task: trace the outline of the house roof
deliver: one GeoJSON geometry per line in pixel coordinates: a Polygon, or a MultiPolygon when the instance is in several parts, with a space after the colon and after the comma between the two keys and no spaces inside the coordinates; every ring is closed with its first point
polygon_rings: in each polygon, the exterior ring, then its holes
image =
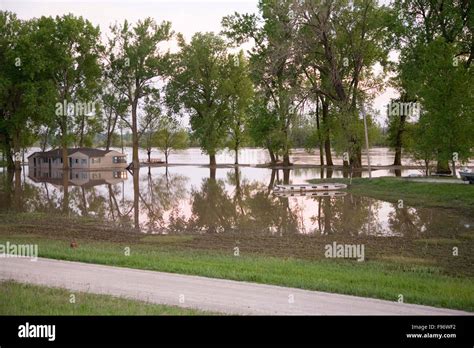
{"type": "MultiPolygon", "coordinates": [[[[89,148],[83,147],[81,148],[71,148],[67,149],[68,155],[69,156],[79,152],[88,156],[89,157],[102,157],[106,155],[108,153],[115,150],[104,150],[93,148],[89,148]]],[[[27,157],[37,156],[40,157],[61,157],[62,155],[62,149],[55,149],[44,152],[36,152],[27,157]]]]}

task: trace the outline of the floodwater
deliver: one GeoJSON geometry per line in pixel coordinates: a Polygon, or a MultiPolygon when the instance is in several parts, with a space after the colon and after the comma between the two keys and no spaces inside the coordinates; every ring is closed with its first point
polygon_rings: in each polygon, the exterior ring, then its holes
{"type": "MultiPolygon", "coordinates": [[[[40,212],[52,215],[86,216],[148,234],[189,234],[199,236],[231,236],[232,243],[247,244],[259,252],[267,246],[258,244],[258,239],[265,240],[270,237],[284,237],[285,244],[267,245],[278,254],[284,249],[292,256],[300,256],[291,241],[306,236],[324,237],[339,241],[350,240],[385,240],[402,248],[407,239],[414,240],[457,241],[467,240],[471,245],[474,232],[474,216],[448,209],[412,207],[342,192],[332,197],[304,196],[277,197],[270,188],[276,183],[303,183],[310,179],[330,176],[334,178],[343,177],[342,171],[322,172],[319,168],[280,170],[247,166],[236,168],[232,166],[212,170],[206,166],[194,165],[174,165],[167,167],[142,167],[136,176],[126,170],[104,171],[100,172],[72,171],[65,177],[62,171],[41,173],[26,167],[19,177],[9,178],[3,172],[0,190],[0,211],[40,212]]],[[[188,150],[187,154],[171,156],[172,163],[208,160],[205,156],[196,156],[195,150],[188,150]]],[[[373,171],[373,176],[391,176],[396,174],[387,170],[373,171]]],[[[250,150],[248,156],[265,157],[264,151],[250,150]]],[[[388,154],[379,154],[379,161],[385,163],[390,161],[388,154]]],[[[419,170],[406,170],[401,175],[419,173],[419,170]]],[[[311,253],[306,244],[305,254],[311,253]]],[[[443,253],[443,249],[437,249],[436,253],[443,253]]]]}
{"type": "MultiPolygon", "coordinates": [[[[198,148],[188,148],[190,149],[173,151],[169,159],[169,164],[190,164],[205,165],[209,164],[209,157],[198,148]]],[[[270,158],[267,151],[260,148],[247,148],[239,150],[239,164],[252,165],[262,164],[270,162],[270,158]]],[[[296,164],[305,164],[320,165],[319,150],[309,152],[304,149],[293,149],[290,157],[292,162],[296,164]]],[[[386,148],[370,148],[371,165],[378,166],[385,166],[392,165],[395,157],[394,152],[386,148]]],[[[216,156],[217,164],[234,164],[234,151],[222,150],[216,156]]],[[[423,166],[423,163],[412,160],[410,157],[404,156],[402,159],[402,165],[416,165],[423,166]]],[[[157,160],[164,160],[164,156],[157,150],[153,148],[151,158],[157,160]]],[[[334,165],[342,165],[342,156],[332,153],[334,165]]],[[[132,155],[132,149],[126,146],[123,150],[127,155],[128,160],[131,161],[132,155]]],[[[139,149],[139,158],[144,161],[147,157],[146,150],[139,149]]],[[[30,154],[41,149],[33,147],[32,146],[25,154],[25,158],[30,154]]],[[[366,152],[362,151],[362,161],[363,165],[367,165],[367,159],[366,152]]],[[[378,171],[376,175],[380,176],[393,175],[385,171],[378,171]]],[[[404,174],[417,173],[422,173],[421,169],[408,172],[404,170],[404,174]]],[[[466,164],[474,167],[474,159],[466,164]]],[[[121,148],[112,148],[115,150],[122,152],[121,148]]]]}
{"type": "MultiPolygon", "coordinates": [[[[22,194],[20,210],[32,212],[64,212],[79,216],[94,216],[107,220],[124,223],[128,222],[146,233],[170,233],[184,227],[187,231],[219,232],[231,229],[256,229],[262,233],[282,233],[319,234],[342,233],[382,236],[397,236],[412,233],[430,233],[429,225],[432,219],[439,220],[436,224],[450,226],[447,230],[461,228],[465,225],[474,226],[474,219],[466,217],[453,222],[453,211],[436,211],[406,207],[399,209],[397,204],[343,193],[335,197],[302,196],[280,197],[273,195],[271,188],[276,183],[305,183],[309,179],[325,177],[341,178],[345,175],[342,171],[317,168],[297,168],[290,170],[277,170],[244,166],[240,167],[217,168],[213,173],[209,167],[198,165],[173,165],[169,167],[141,167],[138,178],[138,190],[134,182],[132,173],[125,170],[105,171],[70,171],[66,181],[62,171],[42,172],[26,167],[20,176],[22,194]]],[[[197,149],[189,149],[170,156],[170,163],[206,163],[208,158],[197,149]]],[[[266,152],[258,149],[247,149],[241,152],[241,161],[253,164],[268,161],[266,152]]],[[[374,163],[388,164],[393,160],[392,153],[386,149],[374,149],[374,163]]],[[[292,159],[296,163],[314,163],[318,157],[298,150],[292,159]]],[[[218,163],[232,163],[232,153],[224,152],[217,157],[218,163]]],[[[372,171],[372,176],[395,176],[394,170],[383,169],[372,171]]],[[[402,170],[400,175],[419,174],[420,170],[402,170]]],[[[369,172],[365,171],[361,175],[366,178],[369,172]]]]}

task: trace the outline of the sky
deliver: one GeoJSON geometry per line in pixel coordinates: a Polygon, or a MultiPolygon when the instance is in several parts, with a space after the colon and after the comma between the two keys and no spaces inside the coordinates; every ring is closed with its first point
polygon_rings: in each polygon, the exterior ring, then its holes
{"type": "Polygon", "coordinates": [[[237,12],[257,12],[257,1],[249,0],[155,0],[140,0],[136,1],[130,0],[99,0],[95,1],[85,0],[0,0],[0,9],[15,12],[19,18],[26,19],[43,16],[53,16],[71,13],[85,17],[95,25],[99,25],[102,31],[106,31],[111,23],[122,22],[126,18],[130,23],[146,17],[153,17],[158,23],[164,20],[171,21],[174,32],[181,32],[188,39],[196,32],[205,32],[210,31],[219,32],[222,28],[220,24],[222,17],[237,12]]]}
{"type": "MultiPolygon", "coordinates": [[[[234,12],[245,13],[257,13],[257,0],[137,0],[99,0],[95,1],[81,0],[0,0],[0,10],[6,10],[16,13],[19,18],[26,19],[43,16],[53,16],[71,13],[77,16],[82,16],[90,21],[95,25],[99,25],[104,35],[108,34],[109,25],[117,22],[121,23],[125,19],[133,23],[140,19],[151,17],[158,23],[164,20],[171,22],[173,31],[182,33],[188,41],[195,32],[221,31],[221,18],[234,12]]],[[[385,107],[391,98],[396,95],[393,90],[388,89],[375,98],[373,107],[380,112],[380,116],[377,120],[381,125],[385,122],[385,107]]],[[[171,51],[175,48],[172,44],[171,51]]]]}

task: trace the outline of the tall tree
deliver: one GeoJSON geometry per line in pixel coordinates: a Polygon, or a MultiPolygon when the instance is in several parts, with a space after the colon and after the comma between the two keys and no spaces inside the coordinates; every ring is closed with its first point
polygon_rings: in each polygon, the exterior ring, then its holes
{"type": "Polygon", "coordinates": [[[201,147],[209,156],[211,167],[216,165],[216,154],[219,149],[223,148],[229,122],[229,110],[228,69],[227,47],[223,39],[212,33],[197,33],[192,38],[190,44],[186,43],[183,37],[179,36],[178,40],[180,51],[176,56],[173,68],[167,88],[167,105],[177,113],[183,108],[189,115],[193,136],[198,140],[201,147]]]}
{"type": "Polygon", "coordinates": [[[249,113],[253,95],[253,85],[249,75],[249,67],[242,51],[240,51],[238,55],[231,56],[229,71],[230,69],[227,87],[229,95],[229,135],[230,137],[229,146],[235,153],[235,164],[239,164],[238,155],[238,151],[242,146],[247,135],[247,129],[249,113]]]}
{"type": "Polygon", "coordinates": [[[236,45],[252,40],[256,43],[249,52],[252,76],[257,90],[269,102],[265,105],[270,109],[267,115],[272,115],[276,117],[276,128],[274,133],[279,132],[279,136],[284,165],[290,165],[291,131],[292,126],[298,114],[298,109],[301,105],[305,97],[301,87],[302,79],[298,71],[300,64],[300,56],[295,48],[295,37],[297,24],[292,14],[291,8],[293,1],[289,0],[282,1],[260,0],[258,5],[261,15],[245,14],[235,14],[231,16],[224,17],[222,21],[224,32],[236,45]]]}
{"type": "Polygon", "coordinates": [[[281,132],[279,130],[278,118],[275,114],[276,112],[270,107],[267,105],[271,102],[259,93],[257,93],[251,106],[251,111],[249,116],[248,127],[249,134],[253,141],[258,146],[262,146],[268,150],[270,158],[272,164],[276,164],[278,162],[279,154],[283,146],[283,141],[281,132]]]}
{"type": "Polygon", "coordinates": [[[147,98],[145,103],[144,110],[144,116],[141,120],[139,136],[143,147],[147,150],[148,163],[152,162],[151,161],[151,154],[152,148],[154,144],[155,135],[159,128],[160,120],[163,117],[161,108],[157,100],[147,98]]]}
{"type": "Polygon", "coordinates": [[[78,125],[80,129],[85,126],[85,118],[99,106],[95,99],[100,86],[101,69],[99,63],[99,58],[101,47],[99,43],[100,32],[98,27],[94,27],[88,20],[70,14],[54,18],[42,17],[38,20],[35,35],[36,39],[40,42],[45,53],[43,64],[49,65],[51,73],[50,77],[54,83],[57,95],[55,117],[55,125],[62,149],[63,169],[69,169],[67,149],[74,139],[73,128],[78,125]]]}
{"type": "Polygon", "coordinates": [[[340,1],[313,0],[294,2],[292,9],[299,25],[299,30],[297,38],[299,48],[304,57],[302,71],[310,83],[312,92],[323,98],[323,116],[329,102],[337,108],[338,122],[341,126],[342,139],[345,143],[343,147],[349,152],[350,162],[353,167],[361,167],[361,152],[363,137],[362,121],[359,115],[362,111],[362,105],[370,94],[374,93],[381,88],[381,81],[373,76],[372,69],[377,62],[387,67],[387,56],[390,47],[386,45],[387,27],[386,21],[390,14],[387,8],[379,6],[375,1],[369,0],[352,1],[348,2],[340,1]]]}
{"type": "Polygon", "coordinates": [[[105,84],[104,93],[101,94],[103,117],[105,133],[106,137],[105,144],[106,149],[109,150],[112,145],[116,129],[120,126],[120,121],[123,116],[124,118],[127,111],[128,103],[124,96],[117,94],[113,86],[105,84]]]}
{"type": "Polygon", "coordinates": [[[165,157],[165,163],[168,164],[168,160],[170,155],[173,150],[177,150],[186,148],[187,144],[188,137],[186,131],[180,127],[178,121],[174,118],[168,115],[164,115],[159,121],[157,132],[154,134],[153,143],[158,149],[162,151],[165,157]]]}
{"type": "Polygon", "coordinates": [[[132,156],[133,168],[139,169],[139,164],[138,150],[139,146],[139,123],[138,114],[141,100],[145,97],[158,94],[159,90],[158,85],[159,78],[164,76],[168,63],[169,52],[162,53],[159,47],[160,43],[166,42],[172,38],[171,24],[163,21],[159,26],[150,17],[138,22],[132,28],[126,19],[123,24],[111,26],[113,36],[109,43],[106,57],[108,61],[107,76],[118,93],[126,97],[131,113],[131,119],[124,118],[131,129],[133,151],[132,156]]]}
{"type": "Polygon", "coordinates": [[[37,35],[38,20],[24,21],[19,21],[13,13],[0,11],[0,137],[4,153],[6,154],[9,170],[21,170],[20,150],[32,144],[35,139],[33,135],[37,132],[42,124],[50,125],[50,116],[54,111],[55,90],[50,80],[51,64],[44,55],[48,52],[43,49],[41,40],[37,35]]]}
{"type": "Polygon", "coordinates": [[[406,146],[405,138],[406,138],[407,123],[410,121],[414,121],[414,118],[419,117],[419,110],[417,102],[408,100],[406,94],[397,99],[392,99],[387,106],[387,111],[388,141],[389,145],[395,152],[394,162],[393,165],[398,166],[402,166],[402,151],[406,146]]]}
{"type": "Polygon", "coordinates": [[[474,74],[461,62],[453,65],[456,48],[440,37],[426,45],[421,45],[409,53],[412,58],[404,58],[401,76],[409,93],[418,97],[422,106],[422,114],[418,122],[422,124],[421,128],[428,130],[420,135],[422,144],[428,142],[435,151],[438,164],[438,171],[450,172],[443,164],[452,163],[452,170],[455,175],[455,161],[467,161],[472,155],[474,127],[474,94],[471,87],[474,82],[474,74]]]}
{"type": "Polygon", "coordinates": [[[397,0],[393,3],[397,14],[396,47],[401,51],[397,83],[401,92],[419,100],[423,111],[419,121],[421,123],[419,128],[426,130],[420,133],[420,143],[429,144],[436,150],[437,172],[450,173],[449,162],[456,158],[465,160],[472,155],[472,131],[474,123],[472,110],[473,100],[472,86],[473,78],[471,66],[474,55],[474,7],[470,1],[445,1],[415,0],[403,1],[397,0]]]}

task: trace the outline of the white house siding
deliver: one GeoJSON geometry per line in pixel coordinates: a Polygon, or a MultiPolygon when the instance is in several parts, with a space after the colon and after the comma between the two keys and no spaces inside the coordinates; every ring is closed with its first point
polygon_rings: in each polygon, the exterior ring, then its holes
{"type": "MultiPolygon", "coordinates": [[[[91,170],[96,170],[120,168],[126,168],[128,164],[126,162],[126,156],[119,152],[112,150],[103,156],[94,157],[90,157],[86,154],[78,151],[68,156],[69,165],[70,169],[91,170]],[[125,163],[114,163],[114,157],[118,157],[125,160],[125,163]]],[[[63,168],[63,164],[60,157],[55,158],[51,157],[51,166],[49,162],[49,157],[42,157],[40,153],[27,158],[30,168],[35,168],[44,171],[63,168]],[[36,165],[34,164],[36,157],[36,165]],[[46,158],[47,162],[43,161],[46,158]]]]}
{"type": "Polygon", "coordinates": [[[125,168],[129,165],[125,162],[126,163],[114,163],[113,160],[114,157],[126,158],[124,155],[119,152],[115,151],[112,150],[104,156],[103,157],[99,157],[100,159],[100,163],[93,163],[92,159],[90,162],[90,167],[88,167],[92,170],[97,170],[109,168],[125,168]]]}
{"type": "MultiPolygon", "coordinates": [[[[36,158],[36,168],[38,168],[42,170],[49,170],[49,158],[37,157],[36,158]],[[45,161],[46,158],[46,163],[45,161]]],[[[56,159],[51,159],[51,169],[53,169],[62,168],[62,164],[60,158],[56,159]]],[[[33,167],[34,165],[34,158],[32,157],[28,159],[29,166],[33,167]]]]}
{"type": "Polygon", "coordinates": [[[70,169],[85,169],[89,168],[89,157],[81,152],[77,152],[73,154],[68,157],[71,158],[70,165],[70,169]]]}

